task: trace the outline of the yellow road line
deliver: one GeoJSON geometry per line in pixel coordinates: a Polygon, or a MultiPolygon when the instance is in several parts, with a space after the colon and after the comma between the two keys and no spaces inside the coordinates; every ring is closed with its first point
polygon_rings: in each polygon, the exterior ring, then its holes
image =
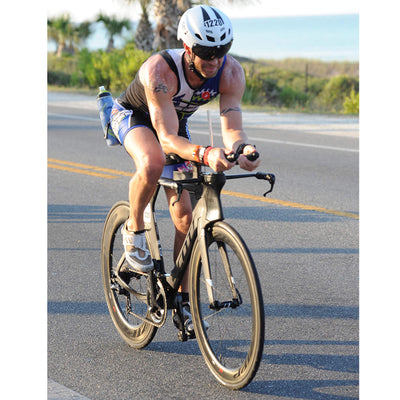
{"type": "Polygon", "coordinates": [[[280,205],[293,208],[299,208],[305,210],[315,211],[334,215],[347,217],[355,219],[359,219],[359,215],[356,213],[344,212],[336,210],[330,209],[298,203],[269,198],[265,197],[252,195],[238,192],[234,192],[230,191],[222,190],[221,193],[227,195],[242,198],[260,201],[268,203],[280,205]]]}
{"type": "MultiPolygon", "coordinates": [[[[108,168],[106,168],[95,166],[67,161],[49,158],[48,157],[48,162],[64,165],[76,167],[86,169],[91,169],[89,170],[104,172],[116,175],[129,176],[131,177],[133,173],[131,172],[126,172],[108,168]]],[[[81,173],[88,173],[89,175],[93,175],[87,171],[81,169],[81,173]]],[[[63,168],[59,168],[57,169],[61,169],[63,168]]],[[[73,172],[77,172],[79,171],[75,171],[73,172]]],[[[117,177],[112,177],[115,178],[117,177]]]]}
{"type": "Polygon", "coordinates": [[[54,164],[48,163],[48,167],[50,168],[62,170],[77,173],[94,176],[103,178],[110,179],[118,178],[118,176],[111,175],[109,174],[104,174],[92,171],[88,171],[76,168],[65,166],[54,164]]]}
{"type": "MultiPolygon", "coordinates": [[[[126,172],[113,169],[99,167],[86,164],[72,162],[49,158],[48,159],[48,167],[51,168],[62,170],[110,179],[118,178],[118,176],[126,176],[131,177],[133,172],[126,172]]],[[[359,215],[356,213],[344,212],[337,210],[330,209],[298,203],[259,196],[252,195],[244,193],[222,190],[222,194],[231,196],[274,204],[293,208],[297,208],[305,210],[320,212],[333,215],[346,217],[355,219],[359,219],[359,215]]]]}

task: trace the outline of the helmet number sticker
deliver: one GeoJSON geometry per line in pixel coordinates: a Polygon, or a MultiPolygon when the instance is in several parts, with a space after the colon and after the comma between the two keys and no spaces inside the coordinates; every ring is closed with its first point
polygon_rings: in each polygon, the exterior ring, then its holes
{"type": "Polygon", "coordinates": [[[206,28],[217,27],[215,26],[220,26],[224,25],[224,21],[222,19],[218,18],[219,19],[211,19],[204,21],[204,25],[206,28]]]}

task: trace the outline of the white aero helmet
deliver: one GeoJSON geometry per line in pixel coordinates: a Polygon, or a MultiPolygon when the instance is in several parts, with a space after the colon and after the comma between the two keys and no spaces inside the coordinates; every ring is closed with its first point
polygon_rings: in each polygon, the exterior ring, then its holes
{"type": "Polygon", "coordinates": [[[178,40],[182,40],[187,46],[191,48],[194,54],[205,60],[210,60],[216,57],[220,58],[227,54],[232,44],[233,36],[232,24],[228,17],[222,12],[211,6],[200,5],[189,9],[182,15],[179,23],[177,35],[178,40]]]}

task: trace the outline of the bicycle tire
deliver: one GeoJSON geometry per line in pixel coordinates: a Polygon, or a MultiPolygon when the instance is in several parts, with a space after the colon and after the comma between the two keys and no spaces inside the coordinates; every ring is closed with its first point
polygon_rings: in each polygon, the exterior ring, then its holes
{"type": "Polygon", "coordinates": [[[145,275],[124,273],[120,274],[133,289],[137,292],[137,296],[132,295],[123,288],[116,279],[115,274],[116,265],[124,256],[124,251],[122,241],[121,229],[129,215],[129,203],[123,201],[115,204],[110,211],[105,222],[102,239],[102,248],[101,252],[103,285],[107,304],[113,322],[117,330],[125,342],[130,346],[138,349],[146,347],[152,340],[157,331],[157,327],[143,320],[132,314],[132,310],[143,318],[149,317],[149,313],[147,303],[147,281],[145,275]]]}
{"type": "Polygon", "coordinates": [[[226,302],[232,299],[232,289],[229,281],[234,282],[242,303],[235,308],[228,307],[222,308],[217,311],[210,308],[207,292],[207,286],[201,262],[200,247],[197,241],[192,253],[190,273],[190,299],[192,316],[197,340],[204,359],[215,378],[226,387],[237,390],[242,388],[249,384],[254,377],[260,365],[263,350],[265,326],[264,307],[261,288],[257,272],[251,255],[241,236],[227,223],[221,221],[216,223],[208,231],[207,246],[212,282],[212,290],[217,301],[226,302]],[[223,265],[224,257],[227,253],[234,280],[228,278],[223,265]],[[207,321],[206,326],[202,321],[207,321]]]}

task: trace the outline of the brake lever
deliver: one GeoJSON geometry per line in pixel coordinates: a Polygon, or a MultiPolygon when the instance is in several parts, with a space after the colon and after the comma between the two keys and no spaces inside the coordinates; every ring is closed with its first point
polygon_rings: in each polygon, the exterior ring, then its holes
{"type": "Polygon", "coordinates": [[[176,205],[174,204],[180,201],[181,195],[183,190],[182,185],[180,185],[178,184],[175,190],[176,193],[178,197],[177,196],[177,200],[175,200],[172,204],[172,206],[176,205]]]}
{"type": "Polygon", "coordinates": [[[159,180],[159,184],[167,188],[174,190],[178,197],[177,200],[172,203],[172,207],[173,206],[180,200],[183,189],[182,185],[179,183],[167,178],[162,178],[162,176],[159,180]]]}
{"type": "Polygon", "coordinates": [[[266,180],[270,183],[271,186],[269,190],[262,195],[264,196],[265,198],[267,194],[272,192],[275,184],[275,175],[270,173],[266,174],[267,173],[257,172],[255,176],[257,179],[261,179],[266,180]]]}

